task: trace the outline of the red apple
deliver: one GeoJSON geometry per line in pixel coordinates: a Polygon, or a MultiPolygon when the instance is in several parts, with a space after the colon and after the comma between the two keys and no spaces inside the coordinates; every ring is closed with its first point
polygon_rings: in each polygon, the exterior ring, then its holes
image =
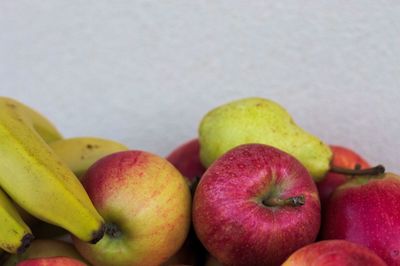
{"type": "Polygon", "coordinates": [[[191,198],[189,189],[184,178],[175,167],[165,159],[153,154],[142,151],[123,151],[104,157],[91,166],[83,178],[82,182],[95,207],[106,221],[106,232],[104,237],[95,245],[82,242],[73,236],[73,242],[80,253],[91,263],[95,265],[160,265],[175,253],[181,246],[187,235],[190,223],[190,212],[191,198]]]}
{"type": "Polygon", "coordinates": [[[197,138],[190,140],[179,146],[174,150],[166,157],[168,161],[170,161],[182,174],[184,176],[190,181],[188,182],[193,182],[197,178],[201,177],[205,171],[205,167],[201,163],[199,155],[200,148],[198,139],[197,138]]]}
{"type": "Polygon", "coordinates": [[[262,144],[246,144],[233,148],[214,162],[203,175],[196,189],[193,204],[193,224],[198,237],[210,253],[223,264],[232,265],[279,265],[294,251],[301,247],[314,241],[319,230],[320,222],[320,204],[316,186],[312,178],[304,166],[296,159],[290,155],[273,147],[262,144]]]}
{"type": "Polygon", "coordinates": [[[47,257],[45,258],[38,258],[30,259],[19,262],[16,266],[87,266],[87,264],[86,264],[81,261],[71,258],[67,257],[47,257]]]}
{"type": "MultiPolygon", "coordinates": [[[[179,146],[175,149],[166,157],[168,161],[172,163],[181,173],[185,177],[192,192],[195,190],[198,181],[205,171],[205,167],[201,163],[199,155],[200,148],[198,139],[196,138],[188,141],[179,146]]],[[[174,261],[182,263],[191,263],[196,262],[200,265],[204,264],[206,253],[207,253],[195,234],[195,233],[191,227],[188,237],[181,249],[174,257],[170,258],[170,261],[174,261]]]]}
{"type": "MultiPolygon", "coordinates": [[[[360,169],[369,168],[370,166],[367,161],[354,151],[345,147],[333,145],[330,145],[333,154],[333,158],[331,164],[337,167],[339,167],[351,169],[355,169],[356,165],[360,167],[360,169]]],[[[349,179],[349,176],[332,172],[328,172],[322,181],[318,182],[317,185],[318,190],[322,208],[324,211],[324,207],[328,199],[332,193],[337,187],[345,182],[349,179]]]]}
{"type": "Polygon", "coordinates": [[[387,173],[377,176],[357,177],[338,187],[328,201],[323,225],[321,231],[323,239],[345,239],[368,247],[385,260],[388,265],[400,265],[400,177],[391,173],[387,173]]]}
{"type": "Polygon", "coordinates": [[[281,266],[308,266],[310,265],[317,266],[383,266],[387,265],[382,259],[369,249],[363,246],[344,240],[324,240],[326,241],[321,241],[310,244],[299,249],[289,256],[289,257],[281,266]]]}

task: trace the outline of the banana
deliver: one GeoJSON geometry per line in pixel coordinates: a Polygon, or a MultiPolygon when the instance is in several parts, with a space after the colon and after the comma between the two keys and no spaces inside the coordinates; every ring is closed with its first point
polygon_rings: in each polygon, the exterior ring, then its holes
{"type": "Polygon", "coordinates": [[[30,244],[33,239],[34,238],[30,229],[22,219],[19,215],[17,210],[14,205],[6,194],[0,188],[0,248],[10,253],[19,254],[23,253],[30,244]]]}
{"type": "Polygon", "coordinates": [[[112,153],[127,150],[129,149],[126,146],[118,142],[111,140],[101,138],[93,137],[76,137],[56,141],[49,144],[53,150],[69,167],[75,174],[79,178],[83,176],[83,175],[92,164],[101,158],[112,153]]]}
{"type": "Polygon", "coordinates": [[[46,143],[44,138],[40,135],[42,131],[37,131],[33,120],[26,113],[19,102],[9,98],[0,97],[0,186],[14,201],[28,212],[39,219],[67,230],[83,241],[94,243],[101,239],[104,233],[104,221],[95,208],[79,180],[68,167],[54,152],[46,143]]]}
{"type": "Polygon", "coordinates": [[[57,128],[44,116],[37,111],[26,105],[20,102],[2,97],[4,100],[8,101],[16,106],[19,110],[20,114],[26,116],[30,120],[32,125],[37,133],[44,139],[44,141],[48,143],[62,139],[63,137],[57,128]]]}

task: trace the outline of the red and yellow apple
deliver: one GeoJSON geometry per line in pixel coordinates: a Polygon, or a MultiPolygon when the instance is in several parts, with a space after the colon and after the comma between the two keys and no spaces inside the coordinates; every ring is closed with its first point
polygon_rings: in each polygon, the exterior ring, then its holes
{"type": "Polygon", "coordinates": [[[144,151],[132,151],[117,152],[101,159],[91,166],[83,178],[82,182],[95,207],[105,220],[106,224],[105,236],[95,245],[82,242],[73,236],[73,242],[80,253],[91,263],[97,265],[144,265],[148,266],[161,264],[178,251],[187,236],[190,224],[190,217],[191,197],[189,189],[184,178],[175,167],[164,158],[144,151]]]}

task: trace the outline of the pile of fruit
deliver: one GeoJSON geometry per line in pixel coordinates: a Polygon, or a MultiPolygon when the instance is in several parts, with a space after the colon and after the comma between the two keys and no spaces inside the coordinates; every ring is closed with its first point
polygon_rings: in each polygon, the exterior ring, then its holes
{"type": "Polygon", "coordinates": [[[17,100],[0,96],[0,265],[38,266],[43,265],[116,265],[162,266],[183,265],[293,265],[400,265],[400,176],[386,172],[382,164],[372,167],[357,153],[345,147],[326,144],[297,125],[284,108],[271,100],[260,98],[244,98],[221,105],[205,114],[199,124],[197,137],[179,146],[165,158],[147,151],[133,150],[116,141],[93,137],[64,138],[53,124],[41,114],[17,100]]]}

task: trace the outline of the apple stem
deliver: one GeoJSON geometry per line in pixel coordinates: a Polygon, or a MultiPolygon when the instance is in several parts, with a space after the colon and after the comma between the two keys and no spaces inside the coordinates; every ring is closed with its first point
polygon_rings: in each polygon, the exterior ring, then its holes
{"type": "Polygon", "coordinates": [[[112,223],[106,223],[105,228],[105,233],[112,238],[119,238],[122,234],[121,230],[120,229],[116,224],[112,223]]]}
{"type": "Polygon", "coordinates": [[[363,169],[359,169],[359,167],[355,167],[355,169],[342,168],[340,167],[335,166],[331,166],[330,172],[347,175],[379,175],[384,173],[385,171],[385,169],[383,165],[378,165],[376,166],[371,168],[363,169]]]}
{"type": "Polygon", "coordinates": [[[289,206],[296,207],[301,206],[305,204],[305,199],[304,195],[300,195],[300,196],[291,197],[286,199],[284,199],[273,197],[264,199],[262,202],[265,206],[271,207],[284,206],[289,206]]]}

